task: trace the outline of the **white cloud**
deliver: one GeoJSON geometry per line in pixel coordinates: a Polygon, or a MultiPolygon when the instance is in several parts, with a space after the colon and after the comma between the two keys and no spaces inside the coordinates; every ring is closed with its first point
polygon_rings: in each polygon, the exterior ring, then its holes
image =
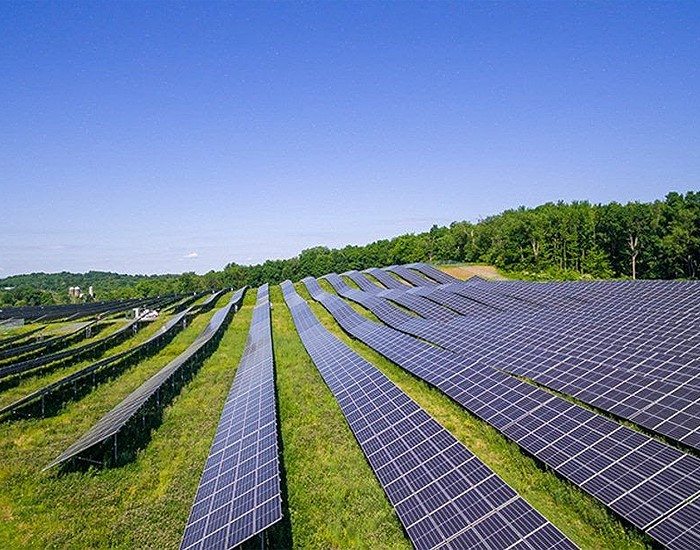
{"type": "Polygon", "coordinates": [[[199,255],[196,251],[194,251],[190,253],[183,256],[183,258],[188,259],[194,259],[200,256],[199,255]]]}

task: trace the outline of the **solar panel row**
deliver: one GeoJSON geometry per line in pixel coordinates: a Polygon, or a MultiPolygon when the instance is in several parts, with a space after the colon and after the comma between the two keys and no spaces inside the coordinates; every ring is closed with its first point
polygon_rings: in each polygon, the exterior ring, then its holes
{"type": "Polygon", "coordinates": [[[438,320],[442,322],[449,322],[460,314],[415,294],[395,289],[379,292],[378,296],[389,300],[397,304],[414,312],[420,316],[426,318],[438,320]]]}
{"type": "Polygon", "coordinates": [[[282,285],[284,296],[305,347],[337,400],[356,438],[416,548],[574,548],[574,545],[419,406],[377,369],[336,338],[320,324],[305,301],[298,296],[292,284],[287,281],[282,285]]]}
{"type": "Polygon", "coordinates": [[[34,357],[41,354],[53,351],[72,344],[89,337],[89,335],[93,334],[92,330],[98,322],[96,319],[91,321],[78,324],[75,329],[68,333],[56,336],[49,336],[42,334],[40,338],[30,342],[22,342],[22,345],[8,347],[4,350],[0,351],[0,360],[8,360],[22,356],[23,359],[34,357]]]}
{"type": "Polygon", "coordinates": [[[458,279],[440,270],[439,270],[428,264],[422,263],[415,263],[411,264],[407,264],[406,267],[416,270],[440,284],[446,284],[459,281],[458,279]]]}
{"type": "Polygon", "coordinates": [[[389,273],[378,268],[368,268],[362,272],[368,274],[373,277],[388,289],[402,289],[411,288],[409,286],[390,274],[389,273]]]}
{"type": "MultiPolygon", "coordinates": [[[[409,293],[425,297],[445,307],[448,307],[471,319],[477,319],[481,320],[495,316],[505,311],[504,309],[493,304],[488,304],[478,300],[473,297],[462,296],[456,293],[451,293],[445,290],[443,285],[436,287],[416,287],[408,290],[409,293]]],[[[472,282],[474,278],[468,281],[460,284],[465,285],[470,285],[477,284],[472,282]]]]}
{"type": "Polygon", "coordinates": [[[137,299],[123,300],[104,302],[97,302],[82,304],[69,304],[34,306],[8,307],[0,308],[0,319],[6,319],[10,318],[23,319],[34,321],[40,320],[45,321],[93,316],[102,313],[125,310],[134,307],[145,306],[153,300],[150,298],[139,298],[137,299]]]}
{"type": "Polygon", "coordinates": [[[282,518],[274,377],[274,369],[268,288],[267,283],[258,289],[257,302],[253,312],[246,346],[225,404],[209,455],[196,494],[180,547],[183,550],[221,548],[233,548],[268,528],[282,518]]]}
{"type": "Polygon", "coordinates": [[[325,306],[345,330],[394,362],[435,386],[473,413],[485,420],[540,460],[600,500],[630,522],[673,549],[700,545],[700,533],[694,528],[700,520],[693,500],[700,496],[700,460],[567,401],[482,364],[363,318],[341,299],[323,291],[314,279],[303,280],[312,296],[325,306]],[[665,526],[682,520],[686,530],[671,537],[665,526]]]}
{"type": "MultiPolygon", "coordinates": [[[[511,315],[476,324],[471,320],[455,320],[446,331],[439,328],[433,331],[436,339],[445,338],[445,333],[460,333],[452,349],[493,366],[529,378],[694,448],[700,449],[700,370],[694,353],[682,355],[669,348],[679,346],[681,332],[691,332],[694,320],[684,321],[685,314],[681,309],[667,331],[657,326],[653,332],[654,348],[648,348],[653,336],[644,335],[641,339],[630,330],[629,335],[620,333],[620,326],[631,321],[617,314],[614,318],[583,312],[563,320],[560,311],[543,311],[526,317],[520,316],[516,324],[511,315]]],[[[693,331],[684,341],[697,339],[693,331]]],[[[609,305],[608,312],[620,311],[609,305]]],[[[634,323],[638,326],[643,322],[635,319],[634,323]]]]}
{"type": "Polygon", "coordinates": [[[37,332],[45,330],[45,326],[39,326],[29,330],[15,335],[0,339],[0,353],[5,353],[6,351],[19,346],[36,336],[37,332]]]}
{"type": "Polygon", "coordinates": [[[436,282],[415,271],[411,270],[407,267],[399,265],[395,265],[384,268],[384,269],[399,276],[413,285],[420,286],[432,286],[437,284],[436,282]]]}
{"type": "Polygon", "coordinates": [[[378,285],[371,282],[368,277],[364,276],[355,270],[351,270],[341,274],[346,276],[356,284],[357,284],[360,289],[364,291],[376,294],[384,290],[383,288],[378,285]]]}
{"type": "Polygon", "coordinates": [[[396,289],[383,289],[369,281],[368,277],[355,270],[351,270],[343,274],[360,287],[360,290],[388,299],[400,305],[410,309],[421,316],[431,318],[436,318],[446,322],[454,318],[458,313],[438,305],[431,301],[421,297],[396,289]]]}
{"type": "MultiPolygon", "coordinates": [[[[0,359],[15,359],[12,363],[4,365],[0,370],[0,377],[22,372],[46,363],[45,357],[51,352],[65,348],[81,340],[94,336],[102,325],[97,324],[97,319],[80,325],[73,332],[25,344],[21,346],[13,347],[0,351],[0,359]]],[[[174,298],[170,296],[163,298],[155,298],[148,301],[149,307],[160,307],[171,302],[174,298]]],[[[69,354],[69,351],[65,351],[60,353],[69,354]]]]}
{"type": "MultiPolygon", "coordinates": [[[[592,291],[606,289],[607,293],[595,292],[597,298],[574,312],[541,311],[536,315],[510,315],[486,333],[497,339],[505,331],[518,337],[529,336],[543,341],[547,348],[554,346],[561,352],[573,355],[584,354],[618,370],[628,371],[657,379],[699,388],[700,337],[696,329],[700,298],[696,284],[665,281],[639,281],[634,282],[581,285],[592,291]],[[553,333],[563,337],[553,341],[553,333]]],[[[581,298],[581,290],[571,286],[553,285],[552,294],[567,290],[572,299],[581,298]]],[[[508,288],[511,294],[528,292],[532,289],[532,285],[515,284],[508,288]]],[[[470,326],[464,325],[464,329],[483,330],[479,323],[471,322],[470,326]]],[[[506,286],[499,284],[494,286],[494,293],[506,286]]]]}
{"type": "Polygon", "coordinates": [[[139,327],[139,320],[135,319],[128,322],[116,331],[104,337],[93,340],[78,347],[74,347],[42,355],[31,359],[15,362],[5,366],[0,367],[0,380],[12,375],[24,373],[55,362],[61,361],[65,364],[69,359],[71,362],[80,360],[84,357],[93,356],[118,344],[134,335],[137,331],[139,327]]]}
{"type": "Polygon", "coordinates": [[[44,468],[45,470],[57,465],[76,459],[84,458],[93,462],[92,453],[99,450],[104,459],[99,462],[102,463],[110,457],[117,459],[117,436],[137,414],[152,400],[159,401],[161,387],[170,381],[174,382],[181,370],[191,365],[200,358],[209,350],[209,344],[220,336],[242,301],[246,287],[235,292],[227,305],[217,310],[205,328],[185,351],[155,374],[110,411],[87,432],[53,461],[44,468]],[[112,450],[108,450],[105,445],[111,438],[113,442],[112,450]]]}

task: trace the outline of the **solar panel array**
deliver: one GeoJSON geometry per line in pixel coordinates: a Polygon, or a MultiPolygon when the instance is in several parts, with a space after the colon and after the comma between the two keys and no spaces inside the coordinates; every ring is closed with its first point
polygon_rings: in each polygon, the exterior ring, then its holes
{"type": "Polygon", "coordinates": [[[126,361],[136,359],[157,351],[172,340],[178,331],[187,322],[187,317],[195,312],[200,313],[208,311],[226,291],[225,289],[210,294],[201,304],[192,305],[169,319],[158,331],[143,342],[128,349],[95,362],[16,400],[0,409],[0,417],[8,417],[24,410],[38,409],[41,417],[44,413],[44,400],[50,397],[59,395],[68,387],[73,388],[73,394],[86,383],[96,385],[97,381],[94,375],[107,369],[113,369],[118,365],[122,366],[126,361]],[[32,406],[41,400],[40,407],[32,406]]]}
{"type": "Polygon", "coordinates": [[[56,336],[42,334],[39,339],[29,342],[22,342],[21,345],[13,346],[9,346],[0,352],[0,360],[4,361],[22,356],[23,359],[34,357],[40,354],[49,352],[62,347],[67,346],[86,338],[93,333],[93,328],[99,322],[95,320],[89,322],[79,323],[77,327],[69,333],[56,336]]]}
{"type": "Polygon", "coordinates": [[[347,277],[356,284],[361,290],[375,294],[385,290],[384,288],[370,281],[368,277],[363,276],[362,274],[355,270],[351,270],[341,274],[347,277]]]}
{"type": "Polygon", "coordinates": [[[405,291],[408,290],[391,289],[383,290],[369,281],[369,279],[355,270],[344,273],[364,291],[392,301],[403,307],[411,310],[420,316],[447,322],[455,318],[458,314],[454,311],[425,298],[405,291]]]}
{"type": "Polygon", "coordinates": [[[284,296],[304,345],[339,404],[358,442],[393,506],[415,548],[481,548],[485,549],[526,548],[576,548],[573,544],[419,406],[377,369],[340,341],[322,326],[304,300],[299,297],[289,280],[282,285],[284,296]]]}
{"type": "Polygon", "coordinates": [[[5,378],[12,375],[24,373],[58,361],[69,361],[74,362],[86,357],[110,348],[118,344],[134,335],[138,329],[139,325],[139,319],[133,319],[125,324],[117,330],[104,337],[96,339],[77,347],[72,347],[51,353],[47,353],[35,358],[14,362],[8,365],[0,367],[0,379],[5,378]]]}
{"type": "MultiPolygon", "coordinates": [[[[312,296],[324,305],[345,330],[394,362],[435,386],[520,445],[525,450],[598,499],[627,520],[671,548],[687,548],[700,545],[698,502],[700,495],[700,460],[622,425],[465,356],[434,346],[386,326],[365,319],[338,297],[324,292],[313,278],[303,280],[312,296]]],[[[404,314],[414,325],[426,322],[404,314]]],[[[449,326],[444,323],[432,322],[432,326],[449,326]]]]}
{"type": "Polygon", "coordinates": [[[83,456],[89,456],[90,451],[103,444],[112,437],[116,438],[129,422],[153,397],[157,399],[160,388],[174,377],[183,367],[187,367],[207,348],[209,343],[219,336],[226,327],[234,311],[236,311],[243,299],[246,287],[235,292],[227,305],[217,310],[205,328],[186,350],[140,386],[109,412],[80,438],[58,457],[44,468],[44,470],[52,467],[83,456]]]}
{"type": "Polygon", "coordinates": [[[163,299],[180,298],[185,295],[164,295],[150,298],[140,298],[125,300],[96,302],[76,304],[65,304],[34,306],[4,307],[0,308],[0,320],[13,318],[31,321],[48,321],[78,319],[78,318],[98,315],[105,316],[116,312],[128,310],[135,307],[147,307],[156,300],[163,299]]]}
{"type": "Polygon", "coordinates": [[[411,268],[419,272],[437,282],[443,284],[445,284],[460,281],[456,278],[427,264],[421,263],[414,263],[412,264],[407,264],[406,267],[411,268]]]}
{"type": "Polygon", "coordinates": [[[23,345],[19,340],[29,341],[33,337],[35,337],[37,333],[44,330],[46,326],[39,326],[29,330],[15,335],[0,339],[0,353],[4,353],[8,350],[23,345]]]}
{"type": "Polygon", "coordinates": [[[373,277],[388,289],[406,289],[407,285],[399,281],[398,279],[387,272],[382,270],[378,268],[369,268],[363,271],[363,273],[367,273],[373,277]]]}
{"type": "MultiPolygon", "coordinates": [[[[481,321],[458,319],[450,324],[449,330],[461,333],[457,351],[493,366],[533,380],[691,447],[700,450],[700,340],[696,330],[699,295],[693,283],[638,282],[630,284],[591,285],[593,290],[602,286],[607,287],[607,296],[598,294],[593,302],[584,302],[579,289],[568,285],[553,289],[553,303],[538,295],[542,291],[526,284],[493,285],[508,292],[508,299],[528,300],[530,305],[524,313],[509,313],[481,321]]],[[[445,287],[455,295],[466,296],[475,294],[474,286],[452,284],[445,287]]],[[[431,297],[430,291],[422,290],[424,296],[431,297]]],[[[482,288],[479,293],[490,290],[482,288]]]]}
{"type": "Polygon", "coordinates": [[[274,376],[274,369],[268,288],[266,284],[258,289],[257,302],[253,312],[247,342],[222,414],[194,501],[180,547],[183,550],[211,548],[233,548],[268,528],[282,517],[274,376]]]}
{"type": "MultiPolygon", "coordinates": [[[[63,349],[79,341],[94,336],[102,326],[95,320],[81,325],[75,330],[70,333],[0,351],[0,359],[14,359],[11,363],[7,363],[0,367],[0,378],[23,372],[69,356],[90,353],[96,349],[103,349],[111,344],[115,344],[121,338],[133,334],[132,330],[135,320],[105,338],[85,344],[79,348],[63,349]],[[63,351],[53,351],[59,349],[63,351]]],[[[150,307],[161,307],[180,297],[174,296],[152,299],[149,303],[150,307]]]]}
{"type": "MultiPolygon", "coordinates": [[[[340,294],[364,305],[392,327],[432,342],[490,366],[528,378],[686,445],[700,450],[700,368],[695,365],[697,353],[684,359],[670,353],[669,346],[686,345],[697,338],[694,333],[683,328],[682,315],[674,314],[676,335],[668,328],[665,342],[650,328],[644,336],[641,351],[633,344],[641,341],[632,329],[624,333],[623,327],[630,322],[617,314],[614,322],[595,310],[601,308],[611,314],[621,310],[598,299],[593,305],[570,296],[536,296],[534,292],[518,292],[518,288],[529,287],[520,283],[505,285],[508,295],[495,292],[489,301],[502,307],[500,315],[491,311],[480,318],[474,314],[468,318],[458,317],[443,324],[440,317],[427,312],[430,320],[418,320],[382,300],[382,294],[369,294],[338,284],[338,277],[326,276],[340,294]],[[683,331],[690,332],[686,337],[678,338],[683,331]],[[545,307],[545,299],[551,303],[545,307]]],[[[477,298],[483,300],[488,287],[463,283],[437,288],[415,289],[423,296],[445,305],[454,305],[451,299],[477,298]]],[[[665,313],[657,311],[656,320],[665,313]]],[[[404,307],[411,308],[410,302],[404,302],[404,307]]]]}

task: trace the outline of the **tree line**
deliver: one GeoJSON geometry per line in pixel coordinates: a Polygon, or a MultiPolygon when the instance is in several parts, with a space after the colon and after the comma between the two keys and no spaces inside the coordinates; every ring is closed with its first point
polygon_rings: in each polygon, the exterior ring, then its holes
{"type": "Polygon", "coordinates": [[[648,203],[633,202],[623,205],[618,203],[594,204],[584,201],[548,203],[532,208],[511,209],[476,222],[454,222],[448,226],[433,226],[428,232],[402,235],[392,239],[380,240],[364,246],[347,246],[341,249],[318,247],[305,250],[297,257],[284,260],[270,260],[260,265],[244,266],[233,263],[214,275],[221,277],[221,281],[234,286],[242,284],[258,285],[264,282],[276,283],[286,279],[298,280],[309,275],[318,276],[331,272],[424,261],[445,263],[458,262],[491,264],[518,277],[531,279],[630,278],[660,279],[697,278],[700,258],[700,193],[690,192],[683,194],[672,192],[663,199],[648,203]]]}
{"type": "Polygon", "coordinates": [[[445,226],[434,225],[428,232],[407,234],[361,246],[349,245],[338,250],[320,246],[304,250],[296,257],[282,260],[270,260],[258,265],[229,264],[222,270],[199,275],[189,272],[178,275],[136,276],[92,272],[79,276],[72,274],[36,274],[11,277],[0,281],[0,287],[17,284],[21,294],[26,294],[25,287],[52,291],[53,300],[68,301],[59,291],[67,293],[68,286],[96,286],[99,299],[112,299],[229,287],[258,286],[266,282],[276,284],[286,279],[297,280],[309,275],[318,276],[332,272],[421,261],[447,263],[451,262],[488,263],[517,277],[530,279],[633,278],[656,279],[697,278],[700,258],[700,192],[672,193],[663,199],[648,203],[634,202],[623,205],[618,203],[594,204],[584,201],[548,203],[532,208],[519,207],[475,222],[461,221],[445,226]]]}

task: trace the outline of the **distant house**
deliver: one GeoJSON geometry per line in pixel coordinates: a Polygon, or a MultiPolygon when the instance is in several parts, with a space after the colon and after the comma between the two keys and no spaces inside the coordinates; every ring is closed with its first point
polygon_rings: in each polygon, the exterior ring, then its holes
{"type": "Polygon", "coordinates": [[[142,308],[138,307],[133,309],[134,318],[143,321],[156,321],[159,317],[159,313],[157,310],[153,310],[146,308],[142,308]]]}

